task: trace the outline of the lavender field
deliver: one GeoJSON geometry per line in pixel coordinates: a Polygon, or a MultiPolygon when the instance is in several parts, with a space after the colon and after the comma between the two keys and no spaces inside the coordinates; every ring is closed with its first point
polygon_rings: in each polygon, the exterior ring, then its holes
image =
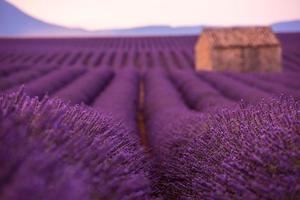
{"type": "Polygon", "coordinates": [[[0,199],[45,199],[49,200],[66,199],[120,199],[124,200],[139,199],[300,199],[300,33],[277,34],[282,45],[283,71],[279,73],[195,72],[194,67],[194,47],[198,36],[88,38],[26,39],[0,39],[0,199]]]}

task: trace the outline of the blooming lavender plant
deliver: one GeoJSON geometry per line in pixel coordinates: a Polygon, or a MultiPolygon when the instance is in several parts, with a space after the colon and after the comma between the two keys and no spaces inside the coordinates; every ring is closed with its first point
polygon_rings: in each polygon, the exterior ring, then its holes
{"type": "Polygon", "coordinates": [[[136,118],[138,106],[139,81],[140,78],[138,73],[136,70],[128,68],[123,70],[117,71],[115,77],[107,87],[94,101],[92,106],[97,110],[104,112],[109,113],[114,116],[121,120],[134,130],[136,127],[136,123],[137,119],[136,118]]]}
{"type": "Polygon", "coordinates": [[[57,69],[57,67],[49,66],[42,66],[44,67],[39,67],[29,68],[25,70],[18,71],[8,76],[1,78],[0,87],[1,90],[6,90],[10,88],[15,87],[37,78],[41,76],[43,76],[51,72],[52,71],[57,69]]]}
{"type": "Polygon", "coordinates": [[[73,104],[77,104],[84,103],[88,105],[92,103],[92,102],[101,92],[103,90],[113,77],[114,74],[112,70],[106,69],[103,69],[99,70],[91,70],[68,85],[55,93],[54,96],[66,100],[64,101],[69,101],[73,104]]]}
{"type": "Polygon", "coordinates": [[[236,80],[238,80],[254,88],[258,88],[265,91],[275,95],[279,95],[283,94],[290,95],[296,98],[299,98],[300,96],[300,92],[296,90],[291,89],[280,84],[276,82],[269,81],[258,79],[257,78],[255,75],[249,74],[228,73],[224,73],[228,76],[231,77],[236,80]]]}
{"type": "Polygon", "coordinates": [[[170,76],[172,80],[183,95],[184,99],[186,100],[190,107],[198,111],[210,111],[214,108],[228,106],[234,105],[233,101],[225,97],[215,89],[211,85],[204,81],[200,79],[196,76],[194,71],[186,70],[174,71],[170,72],[171,76],[170,76]]]}
{"type": "Polygon", "coordinates": [[[300,182],[299,169],[300,147],[299,104],[292,99],[283,97],[279,99],[275,99],[262,102],[255,106],[246,106],[242,104],[239,110],[224,109],[211,115],[194,115],[184,112],[176,117],[164,115],[159,118],[150,118],[152,127],[149,137],[153,137],[151,145],[157,159],[156,174],[161,179],[156,183],[155,188],[162,193],[165,199],[298,199],[300,194],[299,180],[300,182]]]}
{"type": "Polygon", "coordinates": [[[160,149],[161,143],[164,143],[168,137],[169,132],[160,132],[160,129],[173,121],[176,121],[180,119],[189,117],[189,116],[194,114],[187,106],[184,102],[179,93],[163,71],[159,70],[150,70],[145,74],[144,81],[145,98],[144,101],[144,112],[146,125],[147,129],[148,142],[152,148],[154,146],[156,147],[152,149],[152,153],[156,155],[157,149],[160,149]],[[164,120],[168,119],[169,121],[164,120]]]}
{"type": "Polygon", "coordinates": [[[1,64],[0,67],[0,77],[4,77],[20,71],[25,70],[31,67],[20,65],[15,65],[5,64],[1,64]]]}
{"type": "Polygon", "coordinates": [[[245,101],[251,103],[256,103],[262,99],[262,98],[266,98],[270,97],[270,93],[265,92],[257,88],[254,88],[226,76],[219,72],[202,72],[197,75],[202,79],[208,82],[225,96],[232,99],[232,100],[239,101],[243,99],[245,101]]]}
{"type": "Polygon", "coordinates": [[[128,134],[126,128],[120,123],[109,117],[94,111],[87,107],[68,105],[58,99],[44,99],[40,102],[36,97],[32,99],[20,92],[0,96],[0,159],[3,164],[0,169],[0,199],[150,199],[150,187],[147,174],[148,162],[139,144],[138,138],[132,134],[128,134]]]}
{"type": "MultiPolygon", "coordinates": [[[[72,81],[87,71],[83,68],[64,68],[62,69],[53,71],[45,76],[40,77],[37,79],[25,84],[24,90],[28,95],[32,96],[36,96],[40,98],[41,98],[46,94],[50,95],[56,90],[62,87],[66,84],[72,81]]],[[[11,90],[17,90],[17,88],[15,88],[11,90]]]]}

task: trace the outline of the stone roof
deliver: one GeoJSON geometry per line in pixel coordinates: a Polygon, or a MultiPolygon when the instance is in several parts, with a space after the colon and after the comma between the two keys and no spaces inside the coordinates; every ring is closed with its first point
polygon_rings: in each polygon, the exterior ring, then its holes
{"type": "Polygon", "coordinates": [[[231,28],[204,28],[203,32],[207,37],[210,43],[214,47],[238,47],[251,46],[255,47],[262,46],[279,46],[280,42],[276,36],[272,31],[270,27],[233,27],[231,28]]]}

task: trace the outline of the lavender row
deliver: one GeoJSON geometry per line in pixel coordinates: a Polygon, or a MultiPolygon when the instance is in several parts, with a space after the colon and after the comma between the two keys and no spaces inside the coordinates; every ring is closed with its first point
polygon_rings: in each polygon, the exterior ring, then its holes
{"type": "Polygon", "coordinates": [[[95,199],[150,199],[150,182],[147,174],[149,163],[140,147],[137,138],[127,132],[125,127],[114,119],[86,107],[76,106],[70,106],[57,99],[45,99],[40,103],[37,98],[31,99],[22,93],[14,93],[0,97],[0,159],[1,163],[0,174],[0,181],[1,199],[70,199],[74,200],[95,199]]]}
{"type": "Polygon", "coordinates": [[[34,79],[38,78],[47,74],[54,70],[57,70],[57,67],[49,66],[37,66],[39,67],[34,67],[19,71],[16,72],[8,76],[1,78],[0,87],[1,91],[2,89],[3,91],[8,89],[30,81],[34,79]]]}
{"type": "Polygon", "coordinates": [[[272,94],[279,95],[283,94],[290,95],[296,98],[299,98],[300,96],[300,91],[294,90],[277,83],[278,82],[271,82],[259,79],[257,79],[255,75],[249,74],[245,74],[229,73],[225,73],[226,75],[235,79],[236,80],[240,81],[245,84],[249,85],[249,86],[254,88],[258,88],[264,91],[272,94]]]}
{"type": "Polygon", "coordinates": [[[168,78],[166,73],[164,71],[155,69],[157,70],[148,70],[148,71],[145,75],[144,79],[145,83],[145,104],[149,105],[150,104],[154,104],[150,106],[148,106],[148,110],[146,111],[146,115],[152,115],[152,113],[162,112],[172,110],[178,110],[187,111],[188,109],[186,105],[180,95],[180,94],[172,83],[168,78]]]}
{"type": "MultiPolygon", "coordinates": [[[[56,70],[46,75],[36,79],[24,85],[24,89],[25,93],[31,96],[36,96],[40,98],[47,94],[50,95],[57,90],[65,85],[69,83],[87,71],[83,68],[61,68],[63,69],[56,70]]],[[[17,90],[16,89],[18,88],[14,88],[10,90],[7,91],[17,90]]]]}
{"type": "Polygon", "coordinates": [[[256,103],[262,99],[263,98],[267,98],[271,95],[270,94],[266,92],[256,88],[251,87],[238,81],[224,75],[222,73],[216,72],[208,73],[210,72],[200,72],[202,73],[198,73],[198,76],[209,83],[226,97],[227,97],[235,101],[239,101],[243,100],[250,103],[256,103]]]}
{"type": "Polygon", "coordinates": [[[297,74],[285,72],[283,73],[270,73],[255,73],[254,76],[259,79],[264,80],[266,80],[270,82],[279,83],[286,87],[297,90],[300,90],[300,82],[299,82],[297,74]]]}
{"type": "Polygon", "coordinates": [[[107,70],[101,69],[99,70],[91,70],[87,72],[87,73],[83,75],[53,94],[53,96],[55,96],[59,98],[69,102],[72,104],[78,104],[83,103],[87,105],[91,104],[96,97],[97,97],[110,81],[113,77],[113,75],[114,75],[112,70],[107,70]]]}
{"type": "Polygon", "coordinates": [[[193,109],[204,112],[207,111],[211,111],[213,107],[215,109],[221,107],[228,106],[232,106],[235,102],[225,97],[215,89],[209,84],[204,81],[199,79],[196,75],[194,71],[188,71],[182,70],[184,71],[174,71],[170,72],[172,81],[173,81],[179,90],[182,94],[189,106],[193,109]]]}
{"type": "Polygon", "coordinates": [[[1,78],[7,76],[11,75],[12,74],[20,71],[25,70],[29,68],[28,66],[20,65],[8,65],[10,64],[6,65],[2,64],[0,66],[0,76],[1,78]]]}
{"type": "MultiPolygon", "coordinates": [[[[180,169],[173,169],[179,172],[174,177],[165,177],[168,179],[164,185],[163,181],[165,176],[165,166],[171,160],[168,160],[170,152],[177,149],[168,149],[167,146],[172,140],[175,137],[170,130],[165,128],[173,124],[177,124],[177,123],[194,117],[194,113],[188,109],[181,97],[165,73],[159,70],[149,70],[144,77],[144,110],[147,138],[149,147],[154,161],[151,173],[153,180],[153,188],[156,194],[161,194],[166,199],[184,199],[179,195],[169,196],[170,192],[175,191],[171,187],[179,181],[182,187],[186,187],[184,182],[180,179],[176,180],[176,176],[180,176],[180,169]]],[[[173,161],[179,160],[181,156],[179,156],[173,161]]],[[[182,145],[179,141],[178,146],[182,145]]]]}
{"type": "Polygon", "coordinates": [[[299,73],[300,73],[300,61],[299,56],[296,55],[292,52],[284,52],[283,55],[283,63],[286,68],[294,72],[299,73]]]}
{"type": "MultiPolygon", "coordinates": [[[[192,113],[184,102],[179,93],[171,82],[167,77],[165,73],[159,70],[151,70],[145,74],[144,81],[144,112],[146,128],[146,132],[148,139],[149,144],[151,149],[155,144],[158,149],[160,142],[165,142],[160,138],[167,138],[168,132],[163,132],[157,133],[156,130],[159,130],[158,126],[162,125],[163,126],[169,123],[174,120],[175,121],[180,118],[188,116],[192,113]],[[169,122],[163,121],[166,117],[170,120],[169,122]],[[161,124],[165,123],[164,125],[161,124]]],[[[156,148],[154,148],[154,153],[156,153],[156,148]]]]}
{"type": "Polygon", "coordinates": [[[136,120],[137,114],[138,105],[139,83],[140,78],[137,71],[133,69],[127,68],[127,69],[116,71],[115,76],[108,86],[105,89],[98,97],[96,97],[92,104],[93,108],[102,112],[108,113],[114,116],[122,121],[131,129],[137,132],[137,118],[136,120]]]}

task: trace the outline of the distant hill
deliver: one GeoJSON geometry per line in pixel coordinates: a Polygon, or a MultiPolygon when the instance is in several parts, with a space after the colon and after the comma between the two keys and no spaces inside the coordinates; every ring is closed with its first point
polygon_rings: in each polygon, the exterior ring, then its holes
{"type": "Polygon", "coordinates": [[[0,3],[0,35],[7,36],[18,36],[23,35],[21,36],[32,35],[71,35],[86,34],[89,32],[79,29],[72,29],[44,22],[28,15],[19,9],[9,3],[5,1],[1,0],[0,3]]]}
{"type": "Polygon", "coordinates": [[[272,25],[273,30],[276,32],[300,32],[300,20],[294,20],[296,21],[291,21],[276,23],[272,25]]]}
{"type": "Polygon", "coordinates": [[[180,27],[162,26],[147,26],[143,27],[140,27],[128,29],[110,30],[109,32],[114,35],[133,35],[131,36],[140,35],[192,35],[199,34],[202,30],[202,26],[184,26],[180,27]]]}
{"type": "MultiPolygon", "coordinates": [[[[88,31],[83,29],[75,28],[69,28],[65,27],[44,22],[28,15],[19,9],[7,2],[2,0],[0,0],[0,36],[7,36],[11,37],[18,36],[134,36],[157,35],[190,35],[199,34],[202,30],[202,26],[184,26],[180,27],[162,26],[151,26],[141,27],[126,29],[106,30],[92,31],[88,31]]],[[[300,32],[300,20],[297,21],[277,23],[272,26],[276,32],[300,32]]]]}

